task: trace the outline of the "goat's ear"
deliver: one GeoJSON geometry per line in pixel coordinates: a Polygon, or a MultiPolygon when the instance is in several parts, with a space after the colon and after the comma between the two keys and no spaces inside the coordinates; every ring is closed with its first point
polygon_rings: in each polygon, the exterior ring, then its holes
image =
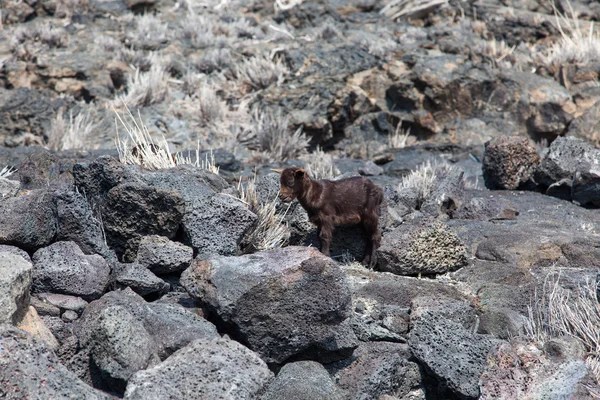
{"type": "Polygon", "coordinates": [[[283,171],[283,169],[275,169],[271,168],[270,170],[279,174],[281,174],[283,171]]]}
{"type": "Polygon", "coordinates": [[[305,171],[304,170],[300,168],[301,169],[296,170],[294,174],[295,179],[303,179],[305,175],[305,171]]]}

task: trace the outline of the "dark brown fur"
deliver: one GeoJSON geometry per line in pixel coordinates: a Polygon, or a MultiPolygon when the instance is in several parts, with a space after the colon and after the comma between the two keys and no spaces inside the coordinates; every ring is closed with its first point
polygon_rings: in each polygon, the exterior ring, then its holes
{"type": "Polygon", "coordinates": [[[383,191],[368,179],[363,177],[353,177],[335,181],[329,180],[312,180],[302,168],[292,167],[281,171],[280,183],[281,187],[279,196],[282,201],[289,202],[297,198],[300,203],[307,213],[311,222],[317,225],[321,248],[321,252],[325,255],[330,256],[330,244],[335,226],[360,224],[366,235],[367,244],[362,263],[373,269],[376,262],[376,251],[381,242],[381,233],[378,227],[380,205],[383,200],[383,191]]]}

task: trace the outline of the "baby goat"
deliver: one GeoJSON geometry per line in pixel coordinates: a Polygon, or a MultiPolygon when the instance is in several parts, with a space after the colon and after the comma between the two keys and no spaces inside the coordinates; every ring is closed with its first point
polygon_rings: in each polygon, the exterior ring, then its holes
{"type": "Polygon", "coordinates": [[[321,251],[325,256],[330,256],[330,245],[335,225],[353,225],[360,224],[365,232],[367,243],[362,263],[372,269],[376,262],[376,251],[381,242],[381,234],[378,228],[380,206],[383,200],[383,190],[364,177],[353,177],[337,180],[312,180],[302,168],[291,167],[283,170],[272,170],[281,174],[279,198],[284,202],[290,202],[297,198],[307,213],[310,221],[316,225],[320,243],[321,251]]]}

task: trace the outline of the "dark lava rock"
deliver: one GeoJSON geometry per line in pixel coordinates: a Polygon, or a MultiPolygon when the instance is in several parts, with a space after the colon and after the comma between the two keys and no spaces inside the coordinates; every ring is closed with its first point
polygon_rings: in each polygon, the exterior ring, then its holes
{"type": "Polygon", "coordinates": [[[137,255],[136,261],[156,274],[169,274],[183,271],[189,266],[190,262],[193,258],[193,249],[178,242],[172,241],[165,237],[159,236],[146,236],[141,239],[137,255]]]}
{"type": "Polygon", "coordinates": [[[422,393],[421,384],[421,373],[417,364],[408,360],[411,356],[408,345],[404,344],[384,342],[369,342],[360,344],[353,354],[351,364],[335,374],[340,386],[347,391],[351,400],[366,400],[376,398],[381,398],[386,395],[395,398],[403,398],[411,392],[416,391],[422,393]]]}
{"type": "MultiPolygon", "coordinates": [[[[128,379],[137,371],[154,365],[197,338],[213,338],[217,336],[216,328],[210,323],[176,304],[163,304],[147,303],[130,289],[108,293],[98,300],[91,302],[75,325],[75,330],[81,348],[89,352],[93,366],[99,368],[102,379],[101,386],[120,392],[124,390],[128,379]]],[[[87,368],[93,368],[91,363],[87,368]]]]}
{"type": "Polygon", "coordinates": [[[53,293],[40,293],[36,295],[39,299],[56,307],[57,307],[61,310],[71,310],[76,312],[80,314],[89,303],[79,297],[53,293]]]}
{"type": "Polygon", "coordinates": [[[347,321],[350,315],[351,297],[344,275],[338,266],[315,249],[303,247],[288,247],[239,257],[217,257],[203,261],[195,261],[182,275],[181,283],[191,295],[204,302],[224,323],[233,325],[241,341],[260,354],[267,363],[280,364],[292,357],[301,356],[324,362],[331,362],[348,356],[356,346],[356,338],[347,321]]]}
{"type": "Polygon", "coordinates": [[[72,168],[71,163],[60,160],[46,149],[40,149],[28,155],[18,169],[19,178],[23,189],[43,189],[49,186],[72,185],[73,179],[71,172],[72,168]]]}
{"type": "Polygon", "coordinates": [[[449,211],[449,216],[453,219],[462,219],[488,221],[516,220],[520,213],[516,206],[507,199],[495,196],[495,194],[483,191],[469,191],[466,195],[464,201],[454,210],[449,211]]]}
{"type": "Polygon", "coordinates": [[[260,400],[287,400],[291,399],[298,400],[344,400],[347,398],[334,383],[326,369],[319,363],[312,361],[300,361],[284,365],[266,391],[260,400]]]}
{"type": "Polygon", "coordinates": [[[465,322],[473,319],[474,313],[470,314],[468,310],[457,313],[452,307],[458,308],[451,303],[434,301],[430,298],[421,299],[412,306],[411,323],[413,327],[410,333],[409,344],[412,353],[431,375],[435,377],[440,384],[461,398],[470,399],[477,399],[480,393],[479,386],[479,377],[483,372],[486,365],[487,355],[500,341],[489,336],[472,333],[472,329],[465,328],[465,322]]]}
{"type": "Polygon", "coordinates": [[[185,203],[178,192],[154,188],[142,184],[126,183],[113,188],[108,192],[106,205],[103,210],[103,219],[108,245],[116,250],[118,254],[123,255],[127,252],[128,258],[134,258],[142,236],[153,235],[161,235],[170,238],[174,237],[185,212],[185,203]]]}
{"type": "Polygon", "coordinates": [[[0,396],[7,399],[22,399],[33,395],[37,398],[48,398],[64,399],[76,397],[94,400],[104,399],[108,400],[112,397],[87,385],[61,364],[57,356],[42,343],[36,340],[29,334],[21,330],[8,325],[0,325],[0,340],[2,344],[0,348],[0,396]]]}
{"type": "Polygon", "coordinates": [[[88,300],[97,299],[103,294],[109,280],[110,268],[106,261],[99,255],[85,255],[75,242],[57,242],[35,252],[32,258],[34,265],[32,290],[37,293],[50,292],[78,296],[88,300]]]}
{"type": "Polygon", "coordinates": [[[119,263],[114,272],[114,278],[118,287],[122,288],[129,287],[135,292],[141,296],[153,295],[155,298],[169,291],[170,285],[166,282],[159,278],[144,266],[139,263],[135,262],[133,263],[119,263]]]}
{"type": "Polygon", "coordinates": [[[377,250],[378,258],[378,268],[382,271],[390,272],[401,275],[428,274],[438,274],[456,270],[467,265],[467,249],[454,232],[440,222],[418,222],[416,223],[405,223],[384,236],[381,247],[377,250]]]}
{"type": "Polygon", "coordinates": [[[6,252],[0,249],[0,324],[7,323],[15,324],[20,321],[27,311],[29,306],[29,295],[32,279],[32,266],[30,261],[17,254],[6,252]]]}
{"type": "Polygon", "coordinates": [[[181,399],[215,399],[232,400],[255,399],[268,381],[272,378],[272,374],[259,356],[237,342],[220,338],[214,339],[198,339],[181,349],[157,366],[137,373],[129,381],[124,398],[128,400],[144,400],[148,399],[165,400],[176,398],[181,399]]]}
{"type": "Polygon", "coordinates": [[[8,198],[0,202],[0,243],[13,245],[27,251],[33,251],[46,246],[53,242],[58,230],[58,222],[56,216],[57,213],[56,206],[52,200],[52,196],[49,192],[45,191],[36,190],[21,196],[8,198]]]}
{"type": "Polygon", "coordinates": [[[501,136],[485,144],[485,151],[483,161],[483,175],[486,187],[493,190],[502,189],[514,190],[523,185],[526,185],[531,180],[536,167],[540,162],[540,158],[534,147],[530,144],[528,139],[523,137],[513,137],[501,136]]]}
{"type": "Polygon", "coordinates": [[[600,157],[596,165],[588,164],[582,164],[573,177],[572,192],[572,197],[573,201],[584,207],[589,207],[600,208],[600,157]]]}
{"type": "Polygon", "coordinates": [[[0,178],[0,200],[15,196],[18,192],[20,188],[20,184],[18,181],[10,180],[6,178],[0,178]]]}

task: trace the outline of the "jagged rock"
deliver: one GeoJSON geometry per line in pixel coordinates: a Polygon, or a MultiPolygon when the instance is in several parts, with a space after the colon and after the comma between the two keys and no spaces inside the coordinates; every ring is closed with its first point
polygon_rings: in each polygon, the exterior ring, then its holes
{"type": "Polygon", "coordinates": [[[43,189],[52,186],[71,185],[73,181],[71,172],[72,166],[69,162],[63,162],[47,150],[41,149],[30,154],[25,158],[18,171],[19,178],[23,189],[43,189]]]}
{"type": "Polygon", "coordinates": [[[460,206],[448,213],[452,219],[462,219],[488,221],[516,220],[520,212],[514,204],[507,199],[498,197],[488,192],[478,191],[470,191],[460,206]]]}
{"type": "Polygon", "coordinates": [[[547,187],[564,179],[572,180],[574,174],[580,167],[584,163],[600,165],[600,150],[596,149],[589,143],[577,138],[569,137],[561,137],[553,141],[540,165],[536,170],[535,177],[536,182],[547,187]]]}
{"type": "Polygon", "coordinates": [[[585,360],[587,354],[585,346],[582,341],[578,338],[570,336],[561,336],[559,337],[553,337],[547,340],[544,344],[544,350],[546,355],[550,358],[561,362],[575,360],[585,360]]]}
{"type": "Polygon", "coordinates": [[[589,373],[584,361],[578,360],[552,361],[544,353],[533,346],[519,342],[514,344],[504,343],[489,355],[485,370],[481,376],[480,381],[481,394],[480,399],[515,398],[562,398],[592,399],[591,391],[598,391],[598,386],[589,373]],[[537,362],[530,362],[533,358],[537,362]]]}
{"type": "Polygon", "coordinates": [[[3,344],[0,348],[0,394],[3,398],[16,400],[34,394],[39,398],[72,398],[73,396],[92,400],[110,399],[110,396],[87,385],[60,363],[56,355],[44,345],[22,330],[6,325],[0,325],[0,340],[3,344]]]}
{"type": "Polygon", "coordinates": [[[198,339],[178,351],[160,364],[153,368],[136,373],[133,378],[129,381],[124,398],[128,400],[142,400],[149,399],[164,400],[173,398],[238,400],[255,398],[272,376],[267,366],[257,355],[240,344],[230,340],[218,338],[216,339],[198,339]]]}
{"type": "Polygon", "coordinates": [[[212,338],[217,336],[217,330],[211,323],[175,304],[163,304],[147,303],[130,289],[109,292],[100,299],[92,302],[87,306],[81,317],[75,324],[75,332],[82,348],[89,350],[92,361],[100,370],[104,385],[120,392],[124,390],[128,379],[137,371],[156,364],[197,338],[212,338]]]}
{"type": "Polygon", "coordinates": [[[362,344],[354,351],[352,363],[336,374],[336,378],[339,382],[340,387],[347,391],[351,400],[364,400],[376,398],[381,398],[386,395],[396,398],[401,398],[411,392],[419,389],[421,385],[421,375],[418,365],[407,360],[411,357],[409,346],[405,344],[382,342],[367,342],[362,344]]]}
{"type": "Polygon", "coordinates": [[[589,108],[580,116],[574,119],[569,126],[568,135],[578,137],[586,140],[595,144],[596,146],[600,144],[600,127],[599,123],[600,119],[600,102],[597,102],[589,108]]]}
{"type": "Polygon", "coordinates": [[[143,236],[156,234],[170,238],[174,237],[184,214],[185,206],[182,198],[177,192],[154,188],[142,184],[126,183],[113,188],[108,192],[106,206],[103,210],[103,220],[108,244],[120,254],[132,259],[137,252],[139,242],[143,236]]]}
{"type": "Polygon", "coordinates": [[[32,281],[32,266],[30,261],[17,254],[7,252],[0,249],[0,323],[10,323],[15,324],[21,320],[28,310],[29,302],[29,293],[32,281]]]}
{"type": "Polygon", "coordinates": [[[479,327],[477,333],[492,335],[500,339],[508,340],[512,337],[516,337],[525,333],[525,320],[522,314],[512,309],[499,307],[488,307],[485,312],[480,317],[479,327]]]}
{"type": "Polygon", "coordinates": [[[299,400],[343,400],[347,398],[333,382],[328,373],[322,365],[313,361],[300,361],[287,364],[281,369],[274,380],[268,387],[264,395],[262,395],[261,400],[286,400],[290,399],[299,400]]]}
{"type": "Polygon", "coordinates": [[[76,163],[73,167],[73,171],[74,185],[80,189],[85,194],[88,199],[96,204],[102,205],[106,201],[105,197],[108,191],[122,182],[135,180],[132,172],[116,158],[106,155],[97,158],[92,162],[84,162],[76,163]]]}
{"type": "Polygon", "coordinates": [[[69,323],[74,321],[78,319],[79,316],[78,315],[75,311],[70,310],[66,310],[61,316],[61,319],[66,322],[69,323]]]}
{"type": "Polygon", "coordinates": [[[417,223],[406,223],[401,225],[393,231],[384,236],[381,247],[377,250],[378,258],[378,266],[380,270],[402,275],[417,274],[438,274],[456,270],[467,265],[467,249],[455,234],[442,223],[417,222],[417,223]]]}
{"type": "Polygon", "coordinates": [[[152,295],[155,296],[159,296],[169,291],[170,285],[166,282],[159,278],[144,266],[136,262],[124,264],[119,263],[113,275],[118,287],[129,287],[135,292],[142,296],[152,295]]]}
{"type": "Polygon", "coordinates": [[[536,149],[530,144],[528,139],[523,137],[515,137],[501,136],[486,143],[483,161],[483,175],[486,187],[493,190],[501,189],[510,190],[514,190],[531,182],[536,167],[541,161],[536,149]]]}
{"type": "Polygon", "coordinates": [[[187,268],[190,262],[193,258],[193,249],[180,243],[172,241],[165,237],[159,236],[145,236],[140,242],[136,260],[140,264],[156,274],[167,274],[180,272],[187,268]]]}
{"type": "Polygon", "coordinates": [[[35,252],[32,258],[34,265],[32,290],[36,293],[50,292],[78,296],[86,300],[92,300],[100,297],[107,286],[109,280],[110,268],[106,261],[100,255],[85,255],[75,242],[57,242],[35,252]]]}
{"type": "Polygon", "coordinates": [[[486,365],[487,354],[501,342],[489,336],[472,333],[472,326],[470,330],[464,326],[474,319],[474,311],[469,310],[468,306],[462,306],[453,301],[435,301],[431,298],[421,298],[416,300],[412,307],[411,322],[412,328],[409,338],[409,345],[412,353],[426,369],[443,386],[459,397],[467,399],[478,399],[480,392],[478,383],[486,365]]]}
{"type": "Polygon", "coordinates": [[[31,258],[27,252],[17,247],[8,245],[4,245],[0,244],[0,253],[8,253],[16,255],[23,257],[26,261],[31,262],[31,258]]]}
{"type": "Polygon", "coordinates": [[[61,312],[60,308],[44,301],[39,299],[36,295],[30,297],[30,305],[34,307],[40,316],[52,316],[56,317],[60,316],[60,312],[61,312]]]}
{"type": "Polygon", "coordinates": [[[598,152],[599,156],[597,164],[592,165],[587,163],[580,165],[573,178],[572,189],[572,200],[582,206],[589,207],[600,208],[600,152],[598,152]]]}
{"type": "Polygon", "coordinates": [[[187,210],[182,222],[185,243],[191,245],[204,259],[213,255],[234,255],[245,233],[258,217],[253,213],[239,200],[224,194],[216,194],[211,197],[193,201],[191,206],[187,210]]]}
{"type": "Polygon", "coordinates": [[[34,251],[50,244],[54,239],[58,230],[58,226],[56,206],[52,200],[52,196],[48,191],[34,190],[22,196],[9,198],[0,202],[0,243],[13,245],[27,251],[34,251]]]}
{"type": "Polygon", "coordinates": [[[52,293],[37,293],[37,298],[58,308],[63,311],[66,310],[71,310],[76,312],[81,313],[88,304],[88,302],[79,297],[66,295],[62,294],[52,293]]]}
{"type": "Polygon", "coordinates": [[[267,363],[280,364],[290,357],[301,355],[326,362],[342,358],[348,355],[356,345],[356,338],[348,323],[351,301],[347,284],[343,274],[338,266],[315,249],[303,247],[288,247],[239,257],[216,257],[203,261],[195,261],[182,275],[181,283],[192,296],[204,302],[223,322],[234,325],[241,341],[257,352],[267,363]]]}
{"type": "Polygon", "coordinates": [[[17,325],[17,327],[31,334],[35,338],[45,343],[48,348],[55,351],[58,348],[59,344],[57,340],[39,316],[35,308],[29,305],[27,312],[21,321],[17,325]]]}

